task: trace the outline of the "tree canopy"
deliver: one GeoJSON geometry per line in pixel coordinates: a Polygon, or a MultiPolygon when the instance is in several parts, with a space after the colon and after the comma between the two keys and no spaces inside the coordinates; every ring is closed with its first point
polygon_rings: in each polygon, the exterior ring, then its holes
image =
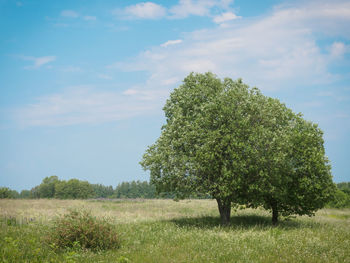
{"type": "MultiPolygon", "coordinates": [[[[156,194],[155,186],[146,181],[139,181],[123,182],[118,184],[115,189],[111,186],[107,186],[100,184],[90,184],[89,182],[76,179],[65,180],[61,180],[56,176],[49,176],[51,177],[46,177],[42,180],[41,184],[34,187],[30,190],[22,190],[19,194],[16,190],[12,190],[6,187],[0,187],[0,199],[5,198],[16,198],[29,199],[46,198],[69,199],[105,198],[170,198],[174,197],[172,193],[162,192],[164,193],[156,194]]],[[[191,196],[195,198],[199,198],[203,196],[191,196]]]]}
{"type": "Polygon", "coordinates": [[[9,189],[8,187],[0,187],[0,199],[6,199],[4,198],[10,199],[14,199],[19,197],[19,195],[17,191],[9,189]]]}
{"type": "Polygon", "coordinates": [[[173,191],[180,199],[195,193],[208,194],[217,200],[222,223],[229,223],[232,204],[242,204],[253,207],[262,206],[273,211],[273,222],[276,223],[279,214],[311,214],[325,204],[329,199],[334,189],[330,169],[323,145],[322,132],[317,125],[303,119],[301,114],[296,114],[278,100],[264,96],[257,88],[251,88],[240,80],[234,81],[226,77],[223,82],[212,73],[198,74],[192,73],[184,79],[183,84],[172,92],[164,107],[166,122],[157,141],[146,150],[141,163],[144,169],[150,170],[151,182],[156,185],[158,191],[173,191]]]}

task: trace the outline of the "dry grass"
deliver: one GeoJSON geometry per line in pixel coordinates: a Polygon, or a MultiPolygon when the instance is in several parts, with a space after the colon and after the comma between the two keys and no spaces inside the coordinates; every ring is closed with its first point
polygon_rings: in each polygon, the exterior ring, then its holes
{"type": "Polygon", "coordinates": [[[102,201],[56,200],[0,200],[0,216],[14,216],[18,219],[26,217],[34,218],[41,224],[16,224],[2,228],[0,234],[0,262],[121,262],[126,258],[131,262],[315,262],[350,262],[350,209],[324,209],[317,212],[315,217],[309,217],[305,216],[288,219],[283,219],[277,227],[272,226],[270,213],[261,209],[250,209],[240,210],[232,213],[231,225],[226,227],[220,227],[216,202],[212,200],[185,200],[178,202],[170,200],[124,200],[102,201]],[[40,238],[55,216],[65,213],[69,208],[83,208],[91,211],[95,217],[109,217],[111,223],[115,224],[122,244],[119,249],[96,254],[89,252],[68,250],[57,254],[51,250],[49,246],[44,247],[40,238]]]}
{"type": "MultiPolygon", "coordinates": [[[[217,203],[213,200],[183,200],[176,202],[172,200],[152,199],[136,199],[130,200],[126,199],[104,200],[68,200],[46,199],[27,200],[13,199],[0,199],[0,216],[21,219],[43,222],[44,223],[50,221],[58,216],[66,213],[70,209],[84,209],[90,211],[95,217],[107,217],[118,223],[133,223],[151,221],[169,220],[174,219],[184,218],[218,217],[217,203]]],[[[310,218],[306,216],[300,217],[296,217],[305,221],[324,222],[339,224],[350,223],[350,209],[322,209],[317,212],[315,217],[310,218]]],[[[231,212],[233,216],[254,216],[258,210],[259,215],[270,216],[270,213],[261,209],[246,209],[231,212]]]]}
{"type": "Polygon", "coordinates": [[[101,216],[113,218],[118,222],[123,223],[130,222],[153,221],[171,219],[186,216],[198,217],[204,215],[217,215],[217,209],[216,202],[212,200],[184,200],[177,202],[170,200],[160,200],[156,199],[148,200],[144,199],[126,200],[114,200],[110,201],[100,200],[62,200],[50,199],[22,200],[0,199],[0,215],[9,217],[24,218],[32,218],[37,221],[43,222],[48,221],[57,216],[65,213],[72,208],[83,208],[92,212],[93,215],[98,217],[101,216]]]}

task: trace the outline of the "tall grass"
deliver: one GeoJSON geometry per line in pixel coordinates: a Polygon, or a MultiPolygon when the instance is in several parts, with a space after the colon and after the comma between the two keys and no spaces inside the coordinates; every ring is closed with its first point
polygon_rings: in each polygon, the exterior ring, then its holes
{"type": "Polygon", "coordinates": [[[169,200],[154,200],[118,201],[113,202],[103,201],[85,201],[29,200],[0,200],[0,216],[2,216],[0,236],[0,262],[350,262],[350,210],[325,209],[318,212],[315,217],[300,217],[282,220],[276,228],[271,225],[270,214],[263,210],[241,209],[232,215],[230,226],[220,227],[216,203],[210,200],[187,200],[176,202],[169,200]],[[107,216],[111,218],[110,222],[115,225],[120,242],[119,248],[102,251],[96,253],[89,250],[66,249],[58,251],[52,248],[52,244],[45,242],[45,237],[53,224],[55,216],[66,213],[68,209],[73,207],[89,209],[96,218],[107,216]],[[4,220],[5,216],[17,219],[18,223],[13,222],[9,224],[4,220]],[[36,218],[32,221],[21,221],[20,217],[36,218]]]}

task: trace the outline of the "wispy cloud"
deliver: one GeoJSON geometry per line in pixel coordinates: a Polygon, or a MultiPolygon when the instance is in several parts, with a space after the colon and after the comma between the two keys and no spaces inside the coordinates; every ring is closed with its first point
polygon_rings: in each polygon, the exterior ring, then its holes
{"type": "Polygon", "coordinates": [[[96,21],[97,19],[97,17],[95,16],[83,16],[83,19],[89,21],[96,21]]]}
{"type": "Polygon", "coordinates": [[[207,16],[211,15],[211,9],[215,7],[217,7],[227,9],[229,6],[233,1],[228,0],[230,1],[206,0],[180,0],[178,4],[170,8],[169,13],[170,11],[171,17],[172,18],[185,18],[192,15],[199,16],[207,16]]]}
{"type": "Polygon", "coordinates": [[[25,69],[37,69],[47,64],[56,60],[56,56],[45,56],[41,57],[27,56],[18,56],[19,58],[23,60],[32,61],[34,65],[26,66],[25,69]]]}
{"type": "Polygon", "coordinates": [[[210,9],[214,6],[216,1],[210,1],[205,0],[201,1],[183,0],[180,0],[178,5],[173,6],[170,10],[170,12],[174,18],[184,18],[191,15],[204,16],[209,15],[210,13],[210,9]]]}
{"type": "Polygon", "coordinates": [[[172,45],[174,45],[182,43],[182,40],[180,39],[176,40],[171,40],[164,42],[166,43],[161,44],[161,47],[166,47],[172,45]]]}
{"type": "Polygon", "coordinates": [[[349,96],[340,95],[340,94],[335,91],[327,90],[323,91],[321,91],[317,93],[317,96],[322,97],[326,97],[334,100],[338,103],[341,102],[348,101],[350,100],[349,96]]]}
{"type": "Polygon", "coordinates": [[[344,43],[340,42],[334,42],[331,47],[330,51],[330,55],[334,58],[338,58],[343,56],[345,54],[346,50],[346,45],[344,43]]]}
{"type": "Polygon", "coordinates": [[[65,17],[74,18],[78,18],[80,16],[79,13],[75,12],[77,11],[69,10],[64,10],[61,12],[61,16],[65,17]]]}
{"type": "Polygon", "coordinates": [[[226,12],[224,13],[223,13],[219,15],[214,17],[213,20],[215,23],[219,24],[230,21],[240,18],[242,17],[238,16],[232,12],[226,12]]]}
{"type": "Polygon", "coordinates": [[[158,19],[165,16],[166,14],[166,10],[167,9],[162,6],[152,2],[144,2],[128,6],[121,10],[121,9],[114,10],[114,12],[113,13],[124,18],[129,19],[158,19]]]}
{"type": "Polygon", "coordinates": [[[106,74],[103,74],[101,73],[96,76],[101,79],[109,80],[113,79],[110,75],[106,74]]]}
{"type": "Polygon", "coordinates": [[[80,67],[76,66],[73,66],[69,65],[71,66],[66,66],[62,68],[61,67],[61,71],[71,73],[76,73],[83,72],[83,71],[80,67]]]}
{"type": "MultiPolygon", "coordinates": [[[[213,9],[227,10],[233,1],[231,0],[180,0],[177,4],[172,6],[169,8],[165,8],[164,6],[151,2],[144,2],[133,5],[128,6],[123,9],[117,9],[112,12],[120,18],[133,19],[158,19],[162,18],[173,19],[180,19],[185,18],[191,16],[213,16],[213,9]]],[[[226,15],[226,19],[230,19],[228,13],[226,15]]],[[[231,16],[232,21],[232,12],[230,12],[231,16]]]]}
{"type": "Polygon", "coordinates": [[[152,113],[160,110],[161,104],[158,98],[164,97],[168,94],[163,90],[139,90],[135,89],[135,92],[126,91],[124,92],[105,92],[99,91],[87,86],[79,86],[77,87],[72,87],[62,92],[38,98],[35,103],[31,104],[15,110],[13,114],[16,120],[21,127],[40,126],[62,126],[82,124],[93,124],[117,121],[119,120],[152,113]]]}
{"type": "MultiPolygon", "coordinates": [[[[128,71],[146,71],[151,75],[147,82],[156,85],[170,79],[181,79],[191,71],[205,72],[212,71],[221,76],[240,77],[249,81],[251,85],[255,85],[265,89],[281,89],[304,85],[313,85],[321,83],[331,83],[336,77],[329,71],[330,59],[329,53],[317,44],[317,37],[321,35],[334,35],[350,39],[350,31],[346,25],[350,23],[350,2],[335,2],[330,5],[320,1],[311,3],[304,3],[294,6],[287,6],[276,8],[273,13],[259,19],[249,20],[243,18],[239,20],[232,26],[197,31],[185,34],[181,45],[169,45],[159,47],[154,47],[126,61],[113,64],[116,69],[128,71]]],[[[335,44],[332,50],[333,54],[342,54],[344,47],[340,44],[335,44]]],[[[220,21],[225,21],[224,17],[220,21]]]]}
{"type": "Polygon", "coordinates": [[[62,11],[61,11],[60,15],[65,18],[78,18],[87,21],[96,21],[97,19],[97,17],[96,16],[88,15],[81,14],[73,10],[64,10],[62,11]]]}
{"type": "MultiPolygon", "coordinates": [[[[301,2],[297,5],[282,6],[275,8],[271,14],[254,19],[235,19],[234,25],[230,25],[230,15],[216,17],[218,24],[227,23],[227,27],[217,26],[213,28],[196,31],[184,34],[181,40],[170,40],[123,61],[119,61],[107,67],[109,74],[97,74],[98,78],[109,79],[114,70],[123,71],[145,71],[149,76],[147,80],[137,86],[126,87],[124,91],[116,92],[104,92],[85,88],[72,90],[39,98],[36,103],[22,108],[17,112],[17,119],[23,126],[48,125],[70,125],[80,123],[95,123],[116,120],[155,112],[160,109],[169,91],[173,88],[191,71],[201,72],[212,71],[221,77],[242,78],[250,84],[266,90],[294,89],[298,87],[315,86],[319,84],[332,83],[336,78],[329,69],[334,57],[342,57],[347,51],[346,41],[336,41],[328,47],[320,46],[318,42],[318,37],[333,36],[337,39],[350,39],[350,31],[347,26],[350,22],[350,3],[340,1],[336,1],[330,5],[324,2],[301,2]]],[[[317,102],[312,102],[307,106],[322,106],[317,102]]]]}

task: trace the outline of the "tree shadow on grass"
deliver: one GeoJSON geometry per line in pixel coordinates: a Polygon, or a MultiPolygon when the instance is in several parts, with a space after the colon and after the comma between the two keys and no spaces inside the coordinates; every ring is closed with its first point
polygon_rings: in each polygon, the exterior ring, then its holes
{"type": "MultiPolygon", "coordinates": [[[[236,215],[231,217],[230,223],[227,225],[221,225],[219,217],[210,216],[194,217],[189,217],[177,218],[169,220],[178,226],[188,228],[210,229],[219,228],[230,230],[239,229],[259,229],[263,230],[270,229],[273,227],[271,220],[271,217],[267,216],[255,215],[236,215]]],[[[283,219],[278,223],[277,227],[288,230],[289,229],[302,228],[307,226],[299,221],[287,219],[283,219]]]]}

